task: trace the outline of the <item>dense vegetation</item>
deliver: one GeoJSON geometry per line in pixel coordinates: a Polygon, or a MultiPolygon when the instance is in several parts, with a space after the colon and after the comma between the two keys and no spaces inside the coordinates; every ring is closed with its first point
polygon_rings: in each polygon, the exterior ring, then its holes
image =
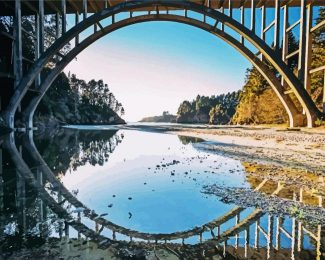
{"type": "Polygon", "coordinates": [[[234,124],[270,124],[274,123],[279,124],[287,122],[288,120],[287,114],[281,102],[263,76],[254,67],[247,70],[246,77],[246,82],[241,93],[240,97],[239,104],[233,117],[231,122],[234,124]]]}
{"type": "Polygon", "coordinates": [[[75,171],[79,167],[87,164],[95,166],[98,165],[103,165],[107,160],[108,162],[110,156],[118,144],[122,142],[124,135],[115,130],[95,131],[63,129],[63,130],[53,136],[52,134],[43,134],[35,137],[35,141],[38,150],[42,157],[53,172],[57,176],[64,174],[69,170],[75,171]]]}
{"type": "Polygon", "coordinates": [[[225,124],[230,123],[231,119],[235,113],[239,98],[240,91],[235,91],[237,92],[233,92],[210,97],[198,95],[195,100],[189,101],[183,101],[180,105],[177,112],[177,123],[202,123],[221,124],[225,124]]]}
{"type": "Polygon", "coordinates": [[[37,124],[45,121],[45,124],[51,124],[48,120],[53,121],[58,121],[65,124],[101,124],[126,123],[119,116],[124,116],[124,109],[121,103],[117,101],[113,93],[109,89],[107,85],[101,80],[92,80],[87,83],[83,80],[79,79],[74,74],[68,78],[63,72],[59,76],[55,81],[43,98],[35,114],[35,120],[37,124]]]}
{"type": "Polygon", "coordinates": [[[146,117],[140,120],[140,122],[163,122],[172,123],[176,122],[176,116],[171,114],[167,111],[164,111],[161,116],[156,116],[146,117]]]}
{"type": "MultiPolygon", "coordinates": [[[[325,28],[324,26],[313,32],[312,51],[311,69],[317,68],[325,64],[325,28]]],[[[323,97],[324,76],[324,72],[322,69],[321,71],[311,74],[311,95],[313,99],[316,103],[319,109],[323,109],[323,101],[322,103],[323,97]]],[[[316,18],[316,23],[320,23],[320,22],[325,20],[325,7],[319,8],[319,15],[317,19],[316,18]]]]}

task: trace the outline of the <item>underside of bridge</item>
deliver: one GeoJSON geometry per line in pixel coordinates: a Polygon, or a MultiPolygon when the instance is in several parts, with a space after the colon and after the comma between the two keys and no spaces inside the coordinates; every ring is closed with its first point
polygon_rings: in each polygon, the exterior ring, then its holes
{"type": "MultiPolygon", "coordinates": [[[[325,20],[313,25],[313,12],[316,6],[325,6],[325,1],[321,0],[264,0],[223,0],[185,0],[179,1],[169,0],[132,0],[128,1],[116,0],[90,0],[26,1],[0,1],[0,17],[10,20],[10,28],[0,28],[0,38],[2,46],[0,50],[0,64],[1,98],[0,107],[2,116],[7,127],[13,129],[17,126],[16,121],[28,128],[33,128],[33,116],[38,104],[52,83],[69,62],[87,47],[100,38],[123,27],[137,23],[153,21],[169,21],[191,25],[206,31],[218,37],[232,46],[250,61],[267,80],[281,101],[288,114],[291,127],[298,126],[314,127],[316,120],[324,120],[324,113],[318,109],[310,96],[311,86],[311,73],[325,72],[325,63],[319,67],[311,69],[312,50],[312,38],[314,32],[325,26],[325,20]],[[295,27],[299,27],[299,48],[290,53],[288,49],[288,35],[295,27]],[[34,54],[32,59],[23,56],[24,35],[31,37],[35,43],[34,54]],[[289,8],[300,8],[300,17],[294,24],[289,24],[289,8]],[[48,15],[56,20],[56,32],[49,32],[46,26],[45,19],[48,15]],[[33,29],[30,31],[23,27],[22,20],[25,16],[33,22],[33,29]],[[288,66],[288,60],[293,57],[298,57],[298,67],[296,71],[288,66]],[[75,15],[75,24],[67,31],[67,15],[75,15]],[[269,9],[274,13],[274,19],[267,25],[266,13],[269,9]],[[245,16],[248,12],[250,19],[250,24],[245,23],[245,16]],[[237,8],[241,16],[237,17],[234,12],[237,8]],[[257,22],[261,29],[259,34],[257,30],[257,22]],[[271,39],[265,40],[270,34],[272,30],[271,39]],[[88,34],[81,40],[80,35],[88,34]],[[46,39],[46,35],[51,35],[50,40],[46,39]]],[[[325,93],[322,101],[325,105],[325,93]]]]}

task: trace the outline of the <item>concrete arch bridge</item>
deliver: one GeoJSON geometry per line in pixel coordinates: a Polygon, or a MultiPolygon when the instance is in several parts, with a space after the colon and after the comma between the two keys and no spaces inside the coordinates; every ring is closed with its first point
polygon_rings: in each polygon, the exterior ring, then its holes
{"type": "MultiPolygon", "coordinates": [[[[324,27],[325,21],[313,25],[313,7],[325,6],[325,2],[321,0],[168,0],[66,0],[52,1],[48,0],[28,1],[14,0],[16,1],[0,1],[0,16],[8,16],[13,18],[12,28],[13,34],[2,32],[2,36],[12,39],[13,45],[13,56],[12,69],[13,73],[5,73],[6,77],[12,78],[13,86],[8,99],[2,101],[2,116],[7,127],[14,129],[16,118],[23,120],[27,128],[33,128],[33,116],[38,104],[52,83],[69,62],[92,43],[104,36],[126,26],[143,22],[160,21],[168,21],[182,23],[202,29],[218,37],[233,47],[249,60],[267,80],[279,98],[287,112],[289,119],[290,127],[299,126],[313,127],[316,121],[325,119],[324,112],[319,110],[310,96],[311,86],[311,74],[325,70],[325,64],[311,70],[312,42],[312,36],[314,32],[324,27]],[[23,36],[25,32],[35,40],[35,59],[30,61],[30,67],[24,70],[23,65],[26,59],[22,56],[23,36]],[[288,52],[288,35],[295,27],[300,27],[299,48],[291,53],[288,52]],[[56,20],[56,31],[52,35],[50,42],[46,41],[45,34],[45,15],[54,15],[56,20]],[[33,16],[35,29],[33,33],[27,31],[23,27],[21,22],[23,16],[33,16]],[[300,18],[290,26],[288,11],[293,8],[300,8],[300,18]],[[298,73],[293,72],[288,65],[288,60],[294,56],[298,57],[298,73]],[[67,14],[75,14],[75,24],[67,31],[67,14]],[[267,14],[270,9],[274,14],[274,19],[268,25],[266,21],[267,14]],[[234,9],[240,9],[240,16],[236,17],[234,9]],[[69,44],[73,46],[67,52],[65,47],[69,44]],[[245,15],[251,17],[248,25],[245,15]],[[81,35],[87,35],[81,40],[81,35]],[[257,33],[257,26],[261,32],[257,33]]],[[[325,93],[323,97],[325,105],[325,93]]]]}

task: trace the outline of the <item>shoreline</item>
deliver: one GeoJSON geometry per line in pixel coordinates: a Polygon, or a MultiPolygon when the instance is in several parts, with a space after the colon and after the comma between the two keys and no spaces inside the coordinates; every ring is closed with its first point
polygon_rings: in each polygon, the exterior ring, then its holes
{"type": "Polygon", "coordinates": [[[274,128],[258,129],[251,128],[231,129],[170,129],[165,133],[203,139],[203,142],[191,143],[194,147],[203,151],[215,153],[239,160],[245,169],[247,180],[250,184],[251,188],[219,187],[210,184],[202,189],[203,193],[218,197],[222,200],[230,202],[242,207],[255,207],[266,213],[276,214],[280,216],[290,215],[312,226],[317,225],[325,225],[324,203],[325,191],[325,131],[316,133],[289,131],[278,131],[274,128]],[[253,190],[264,180],[266,184],[258,191],[253,190]],[[272,193],[275,189],[280,191],[276,194],[272,193]]]}

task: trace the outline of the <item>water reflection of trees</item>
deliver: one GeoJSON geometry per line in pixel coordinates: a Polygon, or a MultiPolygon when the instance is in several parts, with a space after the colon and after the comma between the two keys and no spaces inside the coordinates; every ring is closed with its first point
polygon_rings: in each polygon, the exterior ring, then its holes
{"type": "Polygon", "coordinates": [[[98,165],[102,166],[106,162],[107,162],[110,155],[115,149],[117,145],[123,140],[123,133],[119,134],[117,130],[94,131],[65,129],[62,133],[54,136],[44,136],[35,138],[35,143],[40,153],[52,171],[56,174],[64,174],[69,170],[75,170],[79,167],[88,164],[95,166],[98,165]]]}
{"type": "MultiPolygon", "coordinates": [[[[283,259],[292,255],[297,256],[296,259],[312,259],[322,254],[323,236],[321,225],[315,230],[304,231],[307,226],[292,218],[290,225],[284,225],[281,218],[265,214],[260,210],[250,211],[240,215],[246,209],[237,207],[214,221],[190,230],[168,234],[144,234],[110,224],[103,218],[91,212],[83,210],[77,199],[66,194],[63,188],[57,185],[55,191],[47,188],[46,173],[43,165],[29,169],[24,166],[24,162],[32,160],[26,154],[38,153],[34,148],[31,138],[28,142],[23,142],[21,149],[3,150],[3,169],[0,182],[0,191],[4,191],[0,196],[7,196],[5,205],[0,204],[0,252],[6,258],[22,259],[25,255],[30,259],[47,256],[51,257],[73,255],[80,255],[80,259],[88,259],[93,255],[102,252],[97,248],[106,249],[105,253],[110,252],[112,243],[116,243],[115,250],[120,259],[135,259],[127,256],[137,251],[147,255],[149,251],[159,255],[169,253],[178,259],[201,259],[205,257],[218,257],[224,255],[225,259],[252,259],[257,257],[261,259],[283,259]],[[315,237],[315,250],[303,247],[302,238],[296,236],[303,231],[315,237]],[[281,239],[285,244],[281,245],[279,233],[289,236],[292,241],[291,247],[286,244],[287,240],[281,239]],[[87,241],[94,241],[94,249],[85,250],[78,247],[87,244],[87,248],[91,247],[87,241]],[[127,236],[116,242],[116,233],[127,236]],[[186,239],[194,239],[199,242],[192,245],[186,239]],[[128,243],[133,238],[141,239],[142,243],[136,241],[128,243]],[[273,235],[274,225],[277,231],[273,235]],[[228,228],[227,223],[232,223],[228,228]],[[11,200],[8,204],[9,196],[11,200]],[[267,243],[262,242],[266,239],[267,243]],[[87,256],[83,256],[86,252],[87,256]]],[[[109,149],[112,145],[100,146],[97,138],[87,141],[71,141],[72,144],[77,144],[78,149],[68,156],[76,154],[79,161],[84,156],[91,159],[93,150],[96,157],[102,150],[109,149]]],[[[69,140],[77,135],[68,136],[64,134],[61,139],[69,140]]],[[[66,144],[66,141],[62,141],[56,145],[66,144]]],[[[62,148],[69,150],[73,148],[67,146],[62,148]]],[[[36,155],[33,160],[40,162],[36,155]]],[[[87,159],[85,163],[90,163],[87,159]]]]}

